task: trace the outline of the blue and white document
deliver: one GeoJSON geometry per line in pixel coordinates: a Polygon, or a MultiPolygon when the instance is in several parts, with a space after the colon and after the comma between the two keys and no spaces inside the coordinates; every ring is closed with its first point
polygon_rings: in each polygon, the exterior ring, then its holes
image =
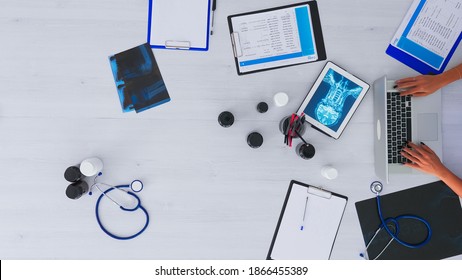
{"type": "Polygon", "coordinates": [[[462,25],[462,0],[414,0],[411,6],[393,38],[387,51],[387,53],[423,74],[435,73],[441,73],[444,69],[461,39],[462,25]]]}
{"type": "Polygon", "coordinates": [[[297,64],[306,63],[325,59],[325,52],[321,34],[319,45],[315,32],[320,32],[319,18],[313,19],[312,15],[314,9],[317,16],[317,6],[313,7],[305,3],[233,16],[229,16],[229,22],[234,53],[239,74],[244,74],[252,72],[276,68],[297,64]]]}

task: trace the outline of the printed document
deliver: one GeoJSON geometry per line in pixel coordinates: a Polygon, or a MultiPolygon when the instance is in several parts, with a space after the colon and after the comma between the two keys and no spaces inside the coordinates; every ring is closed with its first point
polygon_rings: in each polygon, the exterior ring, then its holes
{"type": "Polygon", "coordinates": [[[403,51],[438,70],[440,69],[445,59],[448,55],[456,42],[462,31],[462,0],[415,0],[412,5],[392,40],[391,44],[403,51]]]}
{"type": "Polygon", "coordinates": [[[301,6],[236,17],[232,18],[232,23],[234,30],[233,38],[235,44],[236,54],[240,68],[242,72],[247,72],[261,69],[314,61],[318,59],[314,37],[312,24],[308,5],[301,6]]]}

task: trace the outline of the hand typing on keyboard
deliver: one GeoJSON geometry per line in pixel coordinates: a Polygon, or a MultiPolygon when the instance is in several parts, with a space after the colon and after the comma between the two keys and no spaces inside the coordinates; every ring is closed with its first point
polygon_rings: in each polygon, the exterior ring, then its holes
{"type": "Polygon", "coordinates": [[[433,175],[437,177],[444,182],[456,193],[462,198],[462,180],[453,173],[441,162],[439,158],[434,151],[423,143],[421,145],[417,145],[411,142],[406,146],[402,148],[401,155],[412,162],[404,163],[404,165],[433,175]]]}
{"type": "Polygon", "coordinates": [[[418,146],[411,142],[406,146],[402,148],[401,155],[410,160],[411,162],[405,163],[405,165],[439,177],[439,175],[445,167],[441,162],[438,156],[429,147],[424,144],[418,146]]]}
{"type": "Polygon", "coordinates": [[[447,71],[437,75],[420,75],[415,77],[411,77],[398,80],[396,82],[395,88],[401,91],[401,96],[411,95],[419,97],[428,95],[433,93],[443,87],[457,80],[462,79],[462,64],[461,64],[447,71]]]}
{"type": "Polygon", "coordinates": [[[395,82],[397,87],[396,88],[401,91],[401,96],[411,95],[418,97],[426,96],[436,91],[445,85],[441,75],[437,75],[433,76],[427,75],[419,75],[421,76],[412,77],[399,80],[395,82]]]}

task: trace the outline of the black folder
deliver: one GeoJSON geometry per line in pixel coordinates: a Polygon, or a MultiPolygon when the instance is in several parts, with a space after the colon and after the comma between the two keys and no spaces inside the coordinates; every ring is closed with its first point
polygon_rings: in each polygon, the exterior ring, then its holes
{"type": "MultiPolygon", "coordinates": [[[[409,259],[414,260],[427,259],[431,260],[451,257],[462,253],[462,210],[459,198],[450,188],[441,181],[431,183],[381,196],[382,213],[384,218],[393,217],[407,214],[419,216],[428,221],[432,230],[432,235],[429,243],[418,249],[407,248],[393,241],[378,259],[409,259]]],[[[355,203],[365,244],[370,241],[380,224],[377,208],[376,197],[355,203]]],[[[427,229],[423,224],[414,220],[404,219],[399,223],[400,230],[399,237],[409,243],[418,243],[424,240],[427,234],[427,229]]],[[[383,229],[376,237],[367,251],[369,258],[374,259],[391,239],[383,229]]]]}

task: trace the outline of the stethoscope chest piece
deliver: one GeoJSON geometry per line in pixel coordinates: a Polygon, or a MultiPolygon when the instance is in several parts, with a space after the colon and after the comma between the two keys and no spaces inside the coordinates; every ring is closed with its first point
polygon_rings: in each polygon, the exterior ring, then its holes
{"type": "Polygon", "coordinates": [[[375,194],[378,195],[382,192],[383,188],[383,184],[379,181],[376,181],[372,182],[370,186],[370,190],[375,194]]]}
{"type": "Polygon", "coordinates": [[[143,183],[139,180],[134,180],[130,185],[130,187],[132,191],[137,193],[141,191],[142,189],[143,191],[143,183]]]}

